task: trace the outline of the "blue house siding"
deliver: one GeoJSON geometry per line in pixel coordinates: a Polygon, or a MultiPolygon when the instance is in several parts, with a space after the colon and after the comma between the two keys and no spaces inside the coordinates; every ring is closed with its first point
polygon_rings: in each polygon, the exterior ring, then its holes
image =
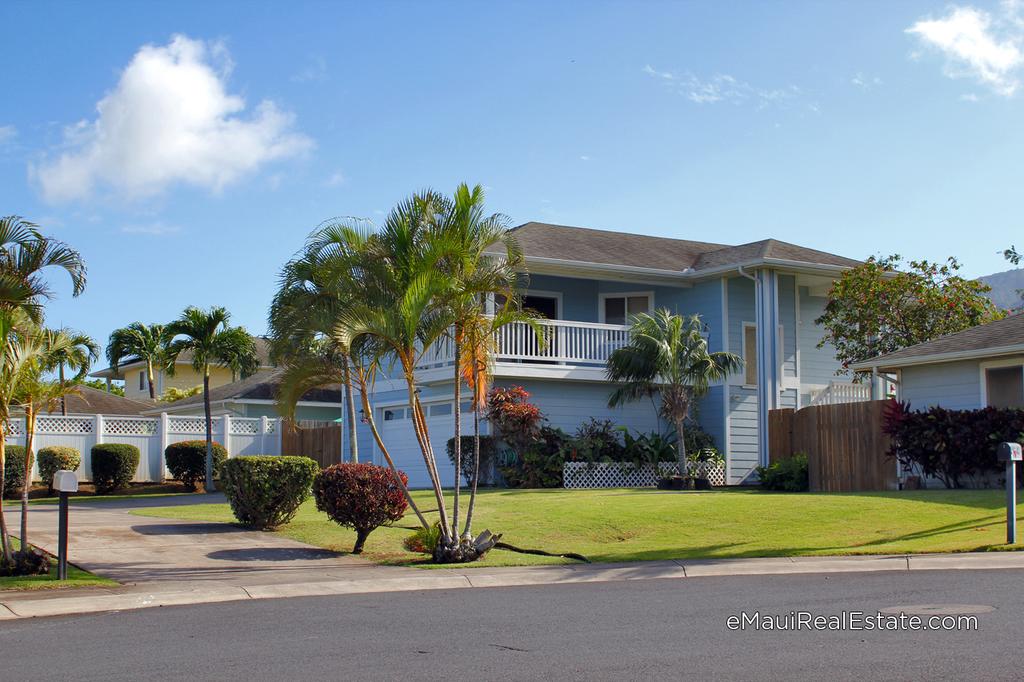
{"type": "Polygon", "coordinates": [[[727,445],[724,397],[726,387],[721,385],[711,387],[708,393],[700,402],[697,408],[697,419],[703,429],[713,437],[717,449],[725,456],[727,445]]]}
{"type": "Polygon", "coordinates": [[[924,409],[936,405],[952,409],[976,409],[982,407],[979,361],[972,360],[902,368],[901,372],[900,385],[900,399],[909,402],[913,409],[924,409]]]}
{"type": "MultiPolygon", "coordinates": [[[[799,328],[800,350],[800,373],[801,383],[806,387],[825,387],[829,382],[840,379],[835,373],[839,366],[836,360],[834,346],[827,344],[821,348],[816,348],[825,333],[823,328],[815,324],[815,320],[823,314],[828,300],[824,297],[811,296],[807,287],[800,287],[800,323],[799,328]]],[[[805,393],[800,397],[804,402],[808,396],[809,388],[805,388],[805,393]]]]}
{"type": "Polygon", "coordinates": [[[757,398],[756,389],[734,386],[729,386],[731,411],[730,416],[729,451],[729,484],[742,484],[758,464],[758,427],[757,398]]]}
{"type": "Polygon", "coordinates": [[[592,383],[525,379],[521,381],[511,380],[495,381],[496,385],[505,386],[520,385],[532,394],[530,400],[539,407],[550,425],[562,429],[570,434],[574,434],[580,424],[592,417],[599,420],[610,419],[618,426],[625,426],[632,430],[648,432],[661,430],[655,409],[650,401],[640,401],[611,409],[607,404],[610,388],[608,384],[597,382],[592,383]]]}

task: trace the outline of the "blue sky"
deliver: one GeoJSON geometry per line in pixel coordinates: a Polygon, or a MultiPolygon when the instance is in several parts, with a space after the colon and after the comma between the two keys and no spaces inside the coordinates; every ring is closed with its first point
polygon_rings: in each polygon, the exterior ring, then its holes
{"type": "Polygon", "coordinates": [[[427,186],[450,192],[460,180],[487,186],[489,206],[519,222],[534,220],[736,244],[772,237],[854,257],[893,252],[929,260],[958,255],[972,277],[1008,268],[997,252],[1017,240],[1022,196],[1024,13],[1015,3],[558,3],[64,3],[12,1],[0,7],[5,34],[0,80],[6,103],[0,110],[0,213],[23,215],[81,250],[91,270],[86,294],[72,301],[62,280],[48,322],[72,326],[105,340],[111,329],[135,320],[167,321],[188,305],[225,305],[252,331],[260,334],[279,268],[318,223],[337,214],[377,218],[404,195],[427,186]]]}

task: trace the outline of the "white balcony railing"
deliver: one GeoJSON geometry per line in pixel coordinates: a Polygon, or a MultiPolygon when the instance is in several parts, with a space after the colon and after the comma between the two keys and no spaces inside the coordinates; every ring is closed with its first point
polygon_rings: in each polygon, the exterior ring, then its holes
{"type": "Polygon", "coordinates": [[[838,404],[867,401],[871,399],[871,388],[869,384],[858,384],[831,381],[826,388],[811,392],[810,406],[838,404]]]}
{"type": "MultiPolygon", "coordinates": [[[[530,325],[520,322],[512,323],[501,328],[496,335],[496,360],[500,362],[513,362],[591,366],[604,366],[613,351],[628,343],[629,326],[591,323],[560,320],[540,320],[536,323],[540,328],[539,334],[530,325]]],[[[454,347],[450,337],[437,342],[421,357],[418,367],[424,369],[441,367],[452,364],[454,360],[454,347]]]]}

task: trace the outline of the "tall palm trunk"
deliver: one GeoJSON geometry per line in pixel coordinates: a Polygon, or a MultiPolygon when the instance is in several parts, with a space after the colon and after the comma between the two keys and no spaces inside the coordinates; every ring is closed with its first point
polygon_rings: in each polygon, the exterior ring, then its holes
{"type": "Polygon", "coordinates": [[[6,521],[3,508],[4,481],[5,477],[6,457],[6,446],[7,424],[6,419],[0,422],[0,549],[2,549],[2,564],[9,566],[12,561],[12,557],[6,521]]]}
{"type": "Polygon", "coordinates": [[[67,416],[66,398],[64,389],[65,383],[64,364],[62,361],[59,366],[59,384],[60,390],[61,412],[62,416],[67,416]]]}
{"type": "Polygon", "coordinates": [[[461,366],[462,342],[460,325],[456,324],[454,331],[454,405],[453,409],[454,419],[454,467],[455,471],[454,480],[453,514],[452,527],[453,539],[458,540],[458,525],[461,478],[462,445],[461,440],[461,366]]]}
{"type": "Polygon", "coordinates": [[[377,429],[371,406],[369,402],[366,384],[362,374],[357,370],[356,374],[360,385],[360,393],[364,412],[373,437],[377,445],[391,470],[396,474],[396,478],[405,496],[407,501],[425,529],[429,530],[430,526],[412,498],[407,486],[397,474],[397,469],[377,429]]]}
{"type": "Polygon", "coordinates": [[[156,399],[155,388],[155,381],[153,363],[151,359],[147,359],[147,378],[149,391],[149,395],[152,401],[156,399]]]}
{"type": "Polygon", "coordinates": [[[351,377],[351,371],[349,359],[347,355],[343,355],[342,359],[343,373],[343,379],[345,387],[348,416],[348,423],[350,450],[350,460],[355,463],[359,461],[355,402],[351,377]]]}
{"type": "Polygon", "coordinates": [[[422,453],[438,506],[442,539],[448,543],[451,539],[451,530],[432,447],[429,441],[429,435],[422,409],[416,390],[415,374],[411,360],[403,357],[403,371],[407,385],[409,401],[415,434],[422,453]]]}
{"type": "Polygon", "coordinates": [[[36,412],[30,401],[25,407],[25,430],[26,434],[24,470],[25,474],[21,497],[21,514],[20,533],[21,551],[27,551],[28,547],[28,523],[27,525],[29,491],[31,487],[33,460],[34,435],[36,420],[36,412]]]}
{"type": "Polygon", "coordinates": [[[687,455],[685,443],[685,426],[684,428],[685,417],[677,417],[675,419],[675,426],[677,437],[677,455],[679,466],[680,475],[684,477],[687,476],[687,455]]]}
{"type": "Polygon", "coordinates": [[[213,476],[212,430],[212,422],[211,407],[209,393],[209,367],[207,366],[204,371],[203,388],[205,418],[206,434],[206,453],[205,492],[210,493],[216,491],[213,476]]]}
{"type": "Polygon", "coordinates": [[[472,540],[472,519],[475,506],[480,469],[480,444],[479,421],[479,404],[474,398],[473,413],[474,441],[474,460],[473,475],[471,487],[471,495],[466,517],[463,538],[467,540],[472,540]]]}

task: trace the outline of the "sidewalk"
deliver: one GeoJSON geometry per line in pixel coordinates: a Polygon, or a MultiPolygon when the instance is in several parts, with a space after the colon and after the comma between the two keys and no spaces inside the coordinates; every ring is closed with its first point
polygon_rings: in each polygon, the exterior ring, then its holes
{"type": "Polygon", "coordinates": [[[1024,569],[1024,553],[1006,552],[884,556],[771,558],[641,562],[622,564],[492,568],[462,568],[425,570],[373,567],[351,573],[346,578],[298,582],[231,582],[200,580],[184,582],[157,581],[113,588],[86,588],[45,593],[36,592],[0,593],[0,621],[21,618],[115,611],[141,608],[241,600],[462,588],[466,589],[511,586],[665,579],[690,579],[713,576],[939,570],[1024,569]]]}

